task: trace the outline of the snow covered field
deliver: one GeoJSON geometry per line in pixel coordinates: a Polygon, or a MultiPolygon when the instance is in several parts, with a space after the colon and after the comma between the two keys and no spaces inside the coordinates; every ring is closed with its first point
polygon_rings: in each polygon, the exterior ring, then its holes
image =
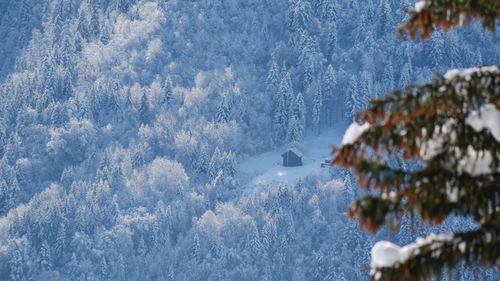
{"type": "Polygon", "coordinates": [[[321,164],[330,159],[330,145],[338,145],[341,141],[346,127],[346,123],[339,123],[334,127],[324,131],[319,135],[308,135],[302,144],[301,150],[304,154],[302,161],[304,165],[297,167],[283,167],[281,154],[285,152],[288,147],[283,147],[262,153],[246,159],[239,166],[242,183],[246,186],[245,194],[264,191],[268,186],[275,186],[280,183],[294,183],[307,176],[313,175],[328,178],[328,167],[322,168],[321,164]]]}

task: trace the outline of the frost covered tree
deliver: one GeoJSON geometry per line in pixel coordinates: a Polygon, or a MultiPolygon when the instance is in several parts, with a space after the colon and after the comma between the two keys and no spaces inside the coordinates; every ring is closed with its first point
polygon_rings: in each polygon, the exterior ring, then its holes
{"type": "Polygon", "coordinates": [[[227,96],[223,96],[222,99],[222,100],[219,105],[216,112],[215,121],[219,123],[225,123],[229,121],[230,109],[231,111],[229,100],[227,96]]]}
{"type": "Polygon", "coordinates": [[[358,81],[355,77],[351,77],[350,81],[349,82],[349,86],[346,97],[345,102],[346,117],[350,120],[352,120],[357,112],[361,109],[363,105],[363,101],[359,91],[358,81]]]}
{"type": "Polygon", "coordinates": [[[287,143],[295,143],[299,142],[302,138],[299,122],[296,116],[292,115],[290,118],[286,137],[287,143]]]}
{"type": "Polygon", "coordinates": [[[315,93],[313,100],[312,111],[312,123],[313,127],[317,134],[320,134],[321,130],[321,118],[323,103],[322,90],[319,88],[315,93]]]}
{"type": "Polygon", "coordinates": [[[274,135],[275,141],[279,143],[283,142],[286,132],[287,124],[288,120],[288,112],[287,112],[285,96],[279,91],[277,93],[276,103],[276,107],[274,113],[274,121],[273,119],[274,127],[274,131],[275,129],[274,135]]]}
{"type": "MultiPolygon", "coordinates": [[[[397,250],[400,257],[387,264],[384,258],[373,257],[372,264],[376,277],[378,272],[386,280],[399,280],[404,276],[410,276],[411,280],[417,280],[441,271],[443,267],[456,264],[464,258],[467,263],[498,264],[500,257],[499,248],[500,224],[498,220],[499,174],[500,130],[498,123],[500,113],[498,109],[500,89],[500,72],[496,67],[488,68],[483,67],[462,72],[451,72],[437,78],[430,83],[407,89],[404,93],[397,91],[390,94],[383,99],[372,101],[371,107],[361,114],[361,119],[366,123],[357,130],[363,134],[352,142],[346,142],[336,154],[334,162],[354,169],[358,175],[358,184],[363,187],[380,191],[378,196],[367,196],[354,202],[350,210],[351,216],[358,217],[363,225],[371,232],[386,224],[397,225],[400,216],[406,211],[418,213],[426,222],[439,223],[452,214],[475,217],[480,227],[473,231],[430,237],[397,250]],[[394,151],[395,147],[402,150],[406,159],[423,161],[423,168],[411,172],[385,164],[385,155],[394,151]],[[370,155],[367,151],[372,149],[378,153],[370,155]]],[[[356,131],[356,123],[346,134],[356,131]]]]}
{"type": "Polygon", "coordinates": [[[385,31],[387,31],[394,27],[393,20],[393,14],[391,4],[389,0],[381,0],[378,8],[380,17],[379,18],[379,33],[382,34],[390,34],[385,31]]]}
{"type": "Polygon", "coordinates": [[[52,257],[50,251],[50,247],[47,241],[45,239],[40,247],[38,263],[41,269],[44,270],[50,270],[52,267],[52,257]]]}
{"type": "Polygon", "coordinates": [[[307,0],[290,0],[289,23],[290,27],[294,30],[300,29],[306,27],[312,19],[312,8],[310,2],[307,0]]]}
{"type": "Polygon", "coordinates": [[[280,68],[275,59],[273,59],[266,79],[266,91],[270,94],[274,94],[278,89],[280,81],[281,74],[280,73],[280,68]]]}
{"type": "Polygon", "coordinates": [[[436,31],[430,40],[431,46],[430,55],[431,53],[431,65],[436,69],[441,69],[443,64],[443,61],[445,54],[444,55],[445,49],[445,43],[443,37],[443,32],[439,31],[436,31]]]}
{"type": "Polygon", "coordinates": [[[304,81],[305,87],[309,85],[314,81],[315,77],[316,67],[320,64],[322,59],[320,53],[318,40],[315,35],[310,35],[307,31],[303,30],[300,35],[299,39],[297,43],[297,47],[299,52],[299,59],[298,57],[299,66],[303,69],[304,75],[304,81]]]}
{"type": "Polygon", "coordinates": [[[363,108],[364,108],[370,98],[371,99],[373,96],[373,83],[372,79],[371,74],[364,70],[361,74],[359,81],[359,87],[358,85],[360,100],[361,98],[363,108]]]}
{"type": "Polygon", "coordinates": [[[449,39],[444,43],[446,44],[445,49],[448,50],[450,55],[449,62],[452,67],[461,67],[463,64],[462,58],[462,54],[460,48],[460,43],[456,32],[452,32],[447,33],[449,34],[449,39]]]}
{"type": "Polygon", "coordinates": [[[147,124],[150,120],[151,117],[148,99],[146,93],[142,93],[138,110],[139,117],[139,121],[143,124],[147,124]]]}
{"type": "Polygon", "coordinates": [[[290,118],[291,107],[293,98],[293,93],[291,77],[289,72],[287,72],[280,82],[279,88],[276,94],[276,103],[274,113],[274,120],[275,138],[278,143],[283,142],[286,138],[287,132],[289,127],[288,122],[290,118]]]}
{"type": "Polygon", "coordinates": [[[206,144],[202,143],[201,147],[198,150],[198,156],[194,164],[195,164],[195,168],[197,173],[200,174],[206,174],[208,170],[208,166],[210,162],[210,160],[208,154],[208,148],[206,144]]]}
{"type": "Polygon", "coordinates": [[[217,180],[217,182],[228,185],[232,185],[237,172],[237,168],[236,157],[233,152],[221,152],[217,146],[208,164],[208,174],[211,180],[217,180]]]}
{"type": "Polygon", "coordinates": [[[173,84],[170,75],[168,75],[164,82],[162,89],[162,93],[163,92],[161,103],[162,101],[162,105],[169,105],[171,102],[173,98],[173,84]]]}
{"type": "Polygon", "coordinates": [[[10,280],[18,281],[25,280],[25,276],[23,267],[24,267],[23,255],[21,251],[21,246],[16,244],[17,245],[14,245],[15,248],[9,261],[10,271],[10,277],[9,275],[10,280]]]}
{"type": "MultiPolygon", "coordinates": [[[[449,271],[461,262],[470,265],[500,266],[500,69],[495,66],[457,70],[449,70],[445,75],[437,75],[428,83],[393,91],[380,99],[371,101],[369,108],[358,115],[358,120],[365,124],[353,123],[346,132],[341,147],[334,152],[333,163],[352,168],[357,176],[359,186],[372,192],[352,203],[349,213],[350,217],[356,217],[368,231],[374,232],[387,224],[394,230],[405,213],[417,214],[427,223],[440,224],[452,214],[472,218],[477,223],[472,229],[437,235],[432,234],[402,248],[387,241],[378,242],[372,249],[371,280],[430,280],[441,275],[447,267],[449,271]],[[401,151],[405,160],[422,163],[416,168],[410,170],[389,165],[390,155],[401,151]]],[[[481,20],[484,27],[490,30],[495,29],[495,20],[500,19],[500,5],[498,1],[427,0],[418,2],[415,8],[409,11],[409,18],[400,28],[400,35],[406,30],[412,39],[419,30],[421,39],[427,39],[437,27],[446,29],[466,23],[475,18],[481,20]]]]}
{"type": "Polygon", "coordinates": [[[342,100],[338,92],[336,92],[336,87],[337,83],[336,74],[334,69],[331,63],[327,68],[326,73],[323,78],[322,87],[321,85],[322,95],[322,100],[325,105],[325,111],[326,109],[325,115],[329,126],[331,126],[335,115],[339,115],[336,113],[341,110],[334,106],[337,104],[342,101],[342,100]]]}
{"type": "Polygon", "coordinates": [[[412,74],[411,63],[409,60],[408,62],[404,64],[402,72],[400,76],[399,83],[400,87],[404,87],[410,83],[412,79],[412,74]]]}
{"type": "Polygon", "coordinates": [[[395,84],[394,71],[393,64],[391,60],[388,60],[387,63],[384,68],[383,77],[383,82],[386,89],[391,90],[395,88],[395,84]]]}
{"type": "MultiPolygon", "coordinates": [[[[401,20],[405,1],[391,0],[273,0],[231,1],[215,0],[181,1],[121,0],[1,0],[0,5],[0,186],[0,279],[15,280],[332,280],[359,280],[367,257],[365,236],[355,234],[355,224],[347,225],[342,213],[355,195],[353,176],[330,170],[332,176],[345,179],[345,188],[331,186],[316,177],[306,177],[296,186],[259,183],[250,187],[245,176],[241,190],[235,190],[239,178],[236,161],[286,143],[286,134],[291,124],[303,118],[289,120],[297,93],[303,93],[308,126],[316,122],[325,127],[344,118],[344,102],[352,76],[356,79],[363,108],[365,88],[377,93],[385,88],[382,77],[387,58],[391,59],[395,81],[399,84],[404,62],[412,61],[411,81],[419,81],[430,73],[432,44],[411,41],[411,52],[400,52],[391,25],[379,31],[380,17],[401,20]],[[281,80],[289,72],[282,101],[282,136],[276,140],[273,122],[281,80]],[[215,122],[218,107],[223,110],[223,95],[229,98],[230,114],[221,109],[224,122],[215,122]],[[193,260],[189,253],[198,232],[200,253],[193,260]],[[293,10],[295,24],[287,27],[288,12],[293,10]],[[145,117],[140,118],[141,103],[145,117]]],[[[458,59],[465,65],[480,61],[487,63],[500,61],[500,49],[491,47],[500,37],[480,38],[481,28],[457,32],[458,52],[443,52],[442,63],[451,68],[458,59]]],[[[443,33],[445,49],[452,45],[448,33],[443,33]]],[[[293,126],[295,136],[300,136],[299,126],[293,126]]]]}
{"type": "Polygon", "coordinates": [[[328,45],[329,49],[328,51],[328,55],[330,55],[337,49],[338,45],[338,34],[337,25],[335,21],[331,21],[328,25],[328,45]]]}
{"type": "Polygon", "coordinates": [[[301,92],[299,92],[296,96],[294,100],[293,108],[294,114],[296,117],[298,121],[299,129],[301,131],[301,135],[305,134],[306,120],[306,108],[304,100],[304,98],[301,92]]]}
{"type": "Polygon", "coordinates": [[[223,158],[224,162],[223,168],[227,179],[232,180],[237,174],[237,166],[236,157],[234,153],[232,152],[226,152],[223,158]]]}
{"type": "Polygon", "coordinates": [[[319,7],[320,11],[320,15],[325,19],[331,21],[336,21],[340,8],[338,2],[339,1],[322,0],[318,1],[317,0],[319,7]]]}

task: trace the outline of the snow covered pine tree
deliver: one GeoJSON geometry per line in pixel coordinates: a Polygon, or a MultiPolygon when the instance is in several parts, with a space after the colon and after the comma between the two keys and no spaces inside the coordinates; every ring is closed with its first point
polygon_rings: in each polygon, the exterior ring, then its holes
{"type": "MultiPolygon", "coordinates": [[[[358,177],[358,186],[376,192],[354,201],[349,211],[350,217],[356,217],[368,231],[374,232],[386,224],[392,227],[397,226],[404,212],[418,213],[427,223],[440,224],[451,214],[474,218],[478,226],[472,231],[428,236],[404,247],[400,247],[386,241],[379,242],[372,248],[371,280],[429,280],[443,273],[445,268],[452,268],[462,261],[468,264],[479,264],[487,266],[500,266],[500,71],[496,66],[459,70],[450,70],[444,75],[439,75],[427,84],[407,87],[404,91],[395,90],[381,99],[372,100],[369,108],[356,116],[363,125],[353,124],[347,131],[341,147],[333,151],[333,163],[352,169],[358,177]],[[388,166],[388,155],[400,150],[406,160],[415,160],[421,162],[420,169],[409,171],[388,166]]],[[[418,2],[415,8],[409,11],[409,19],[398,29],[401,37],[405,29],[412,39],[419,30],[421,39],[427,39],[438,26],[444,29],[465,24],[475,18],[480,20],[486,29],[494,31],[495,21],[500,18],[500,2],[496,0],[427,0],[418,2]]]]}

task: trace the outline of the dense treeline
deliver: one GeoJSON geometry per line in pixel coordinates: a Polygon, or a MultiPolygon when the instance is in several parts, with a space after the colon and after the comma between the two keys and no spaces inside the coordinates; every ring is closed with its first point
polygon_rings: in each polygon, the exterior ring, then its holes
{"type": "MultiPolygon", "coordinates": [[[[268,193],[257,196],[241,196],[237,160],[262,150],[301,141],[306,134],[316,134],[336,123],[352,119],[353,113],[364,107],[366,100],[395,87],[427,79],[432,71],[478,64],[494,64],[500,62],[500,49],[489,47],[499,41],[496,35],[484,36],[480,26],[437,35],[427,42],[399,42],[392,28],[404,18],[403,8],[412,4],[404,1],[263,0],[239,1],[155,1],[25,0],[0,3],[0,49],[0,242],[0,279],[15,280],[169,280],[353,280],[367,275],[360,265],[368,262],[367,251],[372,243],[358,233],[354,223],[345,221],[345,210],[353,192],[352,178],[344,172],[331,175],[348,184],[343,190],[336,181],[324,183],[312,178],[296,186],[275,187],[268,193]],[[465,44],[458,39],[468,37],[465,44]]],[[[413,235],[410,230],[397,239],[413,235]]]]}

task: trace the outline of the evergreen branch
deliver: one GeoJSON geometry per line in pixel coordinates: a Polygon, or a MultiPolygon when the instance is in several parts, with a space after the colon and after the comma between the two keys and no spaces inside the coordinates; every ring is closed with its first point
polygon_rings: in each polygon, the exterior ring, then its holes
{"type": "Polygon", "coordinates": [[[440,223],[451,214],[455,214],[474,217],[478,221],[487,217],[491,209],[500,207],[500,172],[483,175],[472,175],[465,173],[458,174],[441,167],[426,168],[416,171],[408,172],[401,169],[394,169],[387,165],[364,158],[355,166],[355,171],[358,178],[358,185],[367,189],[379,190],[379,196],[368,195],[354,202],[350,210],[350,217],[357,217],[368,231],[374,232],[385,224],[388,218],[394,218],[400,216],[403,211],[416,210],[424,220],[433,223],[440,223]],[[463,200],[469,204],[462,204],[463,200]]]}
{"type": "Polygon", "coordinates": [[[483,225],[477,230],[469,232],[464,232],[447,235],[431,236],[424,239],[420,238],[416,243],[405,246],[400,251],[399,263],[394,264],[393,266],[381,267],[372,266],[371,279],[373,281],[406,280],[410,281],[425,280],[433,280],[433,277],[439,277],[443,272],[444,267],[450,269],[463,260],[467,264],[473,264],[480,263],[484,265],[500,265],[500,221],[495,221],[483,225]]]}
{"type": "Polygon", "coordinates": [[[409,11],[409,19],[398,28],[399,35],[402,36],[404,31],[407,31],[410,38],[414,38],[417,31],[421,32],[420,39],[427,39],[437,27],[446,30],[454,27],[468,25],[472,19],[480,20],[485,28],[490,31],[494,31],[495,27],[495,20],[500,18],[500,1],[478,0],[467,0],[463,1],[451,0],[426,0],[419,2],[418,7],[409,11]]]}

